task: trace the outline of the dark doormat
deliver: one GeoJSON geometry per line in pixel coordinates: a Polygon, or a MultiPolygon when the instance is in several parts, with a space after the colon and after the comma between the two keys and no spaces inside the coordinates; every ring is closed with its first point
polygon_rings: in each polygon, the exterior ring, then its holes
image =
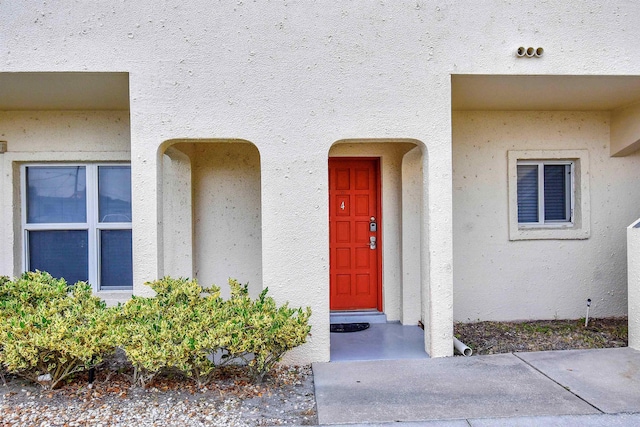
{"type": "Polygon", "coordinates": [[[369,328],[370,324],[368,323],[338,323],[334,324],[330,324],[330,332],[342,333],[345,332],[356,332],[365,330],[369,328]]]}

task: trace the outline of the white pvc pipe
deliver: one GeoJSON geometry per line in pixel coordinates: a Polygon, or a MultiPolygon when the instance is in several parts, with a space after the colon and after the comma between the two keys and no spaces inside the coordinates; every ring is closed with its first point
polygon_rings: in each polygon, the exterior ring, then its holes
{"type": "Polygon", "coordinates": [[[468,357],[472,355],[472,349],[454,337],[453,339],[454,349],[460,354],[466,357],[468,357]]]}
{"type": "Polygon", "coordinates": [[[589,317],[589,306],[587,306],[587,311],[585,319],[585,328],[588,327],[589,317]]]}
{"type": "Polygon", "coordinates": [[[541,46],[537,48],[531,47],[526,48],[522,46],[517,48],[516,52],[516,56],[520,57],[524,57],[525,56],[530,58],[533,57],[540,57],[544,54],[544,50],[541,46]]]}

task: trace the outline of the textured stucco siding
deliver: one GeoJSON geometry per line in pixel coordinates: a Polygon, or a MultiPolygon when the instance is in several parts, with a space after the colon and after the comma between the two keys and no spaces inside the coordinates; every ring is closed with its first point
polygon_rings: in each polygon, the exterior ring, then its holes
{"type": "Polygon", "coordinates": [[[460,321],[577,318],[585,315],[587,297],[592,299],[591,315],[598,317],[627,315],[627,299],[626,226],[636,219],[640,202],[640,192],[627,183],[640,183],[640,152],[621,158],[609,157],[609,112],[457,112],[453,114],[454,220],[454,319],[460,321]],[[589,239],[549,240],[509,240],[509,203],[515,203],[508,196],[507,151],[523,149],[536,150],[588,150],[589,165],[581,165],[589,175],[591,231],[589,239]]]}
{"type": "Polygon", "coordinates": [[[194,260],[195,270],[193,275],[204,285],[215,284],[221,287],[223,296],[229,297],[228,279],[233,278],[249,284],[250,294],[256,298],[263,287],[261,274],[262,270],[261,212],[260,159],[256,148],[248,143],[201,143],[194,146],[193,155],[193,194],[195,246],[194,260]]]}
{"type": "Polygon", "coordinates": [[[110,152],[130,152],[130,132],[128,112],[124,111],[0,111],[0,139],[9,141],[8,148],[10,152],[110,152]]]}
{"type": "Polygon", "coordinates": [[[179,151],[176,146],[172,146],[165,150],[161,163],[162,169],[162,221],[160,231],[162,238],[164,275],[174,277],[194,278],[194,232],[193,209],[192,161],[187,153],[191,152],[192,145],[188,145],[179,151]]]}
{"type": "MultiPolygon", "coordinates": [[[[82,2],[63,0],[56,2],[0,2],[0,72],[57,71],[128,72],[129,109],[117,124],[109,113],[95,113],[94,125],[68,127],[64,120],[48,119],[49,126],[31,119],[32,112],[8,112],[19,118],[0,121],[0,139],[7,139],[9,151],[1,155],[2,193],[2,274],[14,274],[21,264],[14,218],[16,162],[39,160],[132,160],[134,293],[149,294],[142,283],[169,273],[194,271],[209,253],[208,242],[199,241],[198,230],[212,237],[216,230],[206,230],[193,221],[215,219],[202,210],[223,171],[218,152],[207,151],[198,159],[165,152],[179,141],[249,140],[258,152],[251,155],[251,165],[236,171],[245,180],[251,220],[240,224],[255,231],[259,220],[261,237],[251,241],[250,281],[260,282],[278,301],[313,308],[310,342],[287,355],[287,362],[329,361],[329,264],[327,159],[334,142],[348,140],[415,141],[421,152],[408,158],[403,178],[401,156],[393,157],[393,184],[385,211],[385,228],[400,234],[383,238],[393,249],[420,250],[419,259],[404,260],[397,254],[385,254],[385,299],[393,318],[414,319],[418,311],[425,325],[425,347],[431,356],[451,356],[453,316],[462,319],[513,313],[511,306],[523,307],[523,315],[555,316],[556,308],[535,300],[534,285],[563,300],[557,309],[559,317],[580,314],[586,292],[597,301],[593,313],[619,313],[624,303],[624,227],[637,217],[628,206],[637,199],[637,153],[614,161],[608,157],[608,117],[606,113],[553,115],[512,113],[515,124],[503,125],[500,114],[481,115],[488,122],[468,129],[473,113],[452,116],[451,74],[566,75],[640,75],[637,46],[640,35],[640,4],[628,1],[577,2],[528,0],[515,2],[486,1],[432,2],[422,0],[383,2],[244,2],[178,1],[82,2]],[[524,286],[507,273],[506,260],[522,263],[516,252],[530,253],[529,246],[550,250],[550,242],[508,242],[506,234],[506,151],[513,143],[524,149],[552,133],[547,127],[563,130],[567,145],[591,145],[592,234],[589,240],[555,243],[558,259],[568,260],[579,249],[592,264],[586,273],[575,262],[568,268],[577,284],[565,293],[545,282],[524,286]],[[479,170],[479,158],[460,163],[465,154],[483,158],[482,179],[477,184],[460,182],[464,168],[479,170]],[[542,58],[516,58],[517,46],[541,46],[546,50],[542,58]],[[489,280],[497,274],[481,260],[484,254],[508,280],[489,280]],[[484,210],[485,222],[471,215],[478,205],[484,210]],[[37,151],[20,155],[20,140],[37,151]],[[89,136],[86,148],[76,143],[85,132],[89,136]],[[191,219],[191,223],[173,224],[174,216],[191,219]],[[191,193],[179,192],[176,181],[190,187],[191,193]],[[503,299],[508,290],[506,307],[488,298],[503,299]],[[419,308],[406,305],[420,295],[419,308]],[[469,279],[475,270],[482,285],[469,279]],[[409,210],[417,214],[401,224],[409,210]]],[[[205,280],[217,280],[237,267],[236,260],[206,274],[205,280]]],[[[74,113],[50,112],[51,117],[74,113]]],[[[372,155],[362,148],[356,155],[372,155]]]]}
{"type": "Polygon", "coordinates": [[[628,270],[628,302],[630,315],[628,320],[629,336],[629,346],[640,351],[640,316],[637,315],[638,307],[640,307],[640,220],[636,221],[627,228],[627,256],[629,269],[628,270]]]}

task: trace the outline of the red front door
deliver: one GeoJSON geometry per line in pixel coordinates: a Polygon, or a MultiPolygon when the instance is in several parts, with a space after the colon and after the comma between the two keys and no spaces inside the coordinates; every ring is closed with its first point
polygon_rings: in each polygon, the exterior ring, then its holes
{"type": "Polygon", "coordinates": [[[379,159],[355,158],[329,158],[330,279],[330,310],[351,310],[376,309],[381,311],[380,244],[379,178],[379,159]]]}

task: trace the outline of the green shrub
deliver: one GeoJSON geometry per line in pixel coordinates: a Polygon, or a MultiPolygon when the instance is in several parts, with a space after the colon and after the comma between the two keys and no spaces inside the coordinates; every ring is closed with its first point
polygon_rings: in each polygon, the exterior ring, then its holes
{"type": "Polygon", "coordinates": [[[46,388],[55,388],[60,385],[61,381],[78,372],[89,368],[101,362],[104,355],[114,351],[114,345],[110,332],[112,314],[102,301],[92,295],[92,288],[82,281],[70,286],[62,279],[56,279],[44,272],[28,272],[14,281],[5,280],[0,288],[0,361],[8,371],[39,383],[46,388]]]}
{"type": "Polygon", "coordinates": [[[165,278],[147,284],[157,293],[153,298],[133,297],[125,304],[110,309],[92,293],[91,287],[82,281],[72,286],[43,272],[30,272],[15,280],[0,277],[0,366],[49,388],[56,388],[65,378],[100,363],[105,355],[114,351],[116,346],[121,347],[134,368],[133,383],[142,386],[161,371],[176,370],[193,379],[200,387],[210,381],[218,366],[230,363],[246,363],[253,378],[260,382],[287,351],[305,342],[310,330],[308,322],[312,310],[294,309],[285,304],[279,307],[265,289],[256,300],[250,299],[247,286],[230,279],[231,298],[223,302],[218,286],[204,289],[194,280],[165,278]]]}
{"type": "Polygon", "coordinates": [[[251,374],[256,381],[261,382],[267,373],[273,369],[276,364],[286,352],[304,343],[311,327],[307,324],[312,312],[310,308],[290,308],[287,303],[278,307],[273,297],[267,297],[268,289],[264,289],[256,300],[250,299],[247,285],[242,285],[235,280],[230,279],[229,284],[231,288],[231,298],[225,302],[225,322],[222,326],[222,341],[221,345],[229,354],[231,358],[238,358],[243,360],[248,364],[251,374]]]}
{"type": "Polygon", "coordinates": [[[220,297],[220,289],[215,286],[204,290],[195,280],[166,278],[147,284],[157,293],[153,298],[134,297],[123,306],[117,322],[117,341],[134,367],[133,382],[142,386],[163,370],[177,370],[196,381],[200,387],[210,381],[218,366],[233,363],[246,363],[255,379],[261,381],[287,351],[305,342],[310,329],[308,325],[310,310],[293,309],[285,305],[277,308],[274,299],[266,296],[267,290],[263,291],[256,301],[249,297],[246,285],[240,285],[236,280],[229,280],[233,296],[225,302],[220,297]]]}
{"type": "Polygon", "coordinates": [[[206,384],[210,379],[215,366],[209,355],[219,350],[218,318],[222,313],[220,309],[221,303],[219,288],[215,287],[204,289],[194,280],[165,278],[148,284],[157,294],[152,298],[134,297],[122,306],[117,323],[116,333],[118,344],[125,352],[134,369],[133,378],[134,384],[142,386],[162,370],[172,369],[177,370],[192,378],[200,385],[206,384]]]}
{"type": "Polygon", "coordinates": [[[1,301],[5,300],[8,296],[8,289],[9,289],[6,285],[6,283],[11,281],[9,277],[5,276],[0,276],[0,301],[1,301]]]}
{"type": "MultiPolygon", "coordinates": [[[[0,323],[5,315],[6,315],[5,311],[1,309],[3,302],[7,299],[8,295],[8,291],[5,285],[6,281],[7,282],[11,280],[6,276],[0,276],[0,323]]],[[[5,373],[6,375],[6,368],[2,362],[3,358],[2,354],[3,352],[3,343],[0,339],[0,378],[6,386],[5,373]]]]}

